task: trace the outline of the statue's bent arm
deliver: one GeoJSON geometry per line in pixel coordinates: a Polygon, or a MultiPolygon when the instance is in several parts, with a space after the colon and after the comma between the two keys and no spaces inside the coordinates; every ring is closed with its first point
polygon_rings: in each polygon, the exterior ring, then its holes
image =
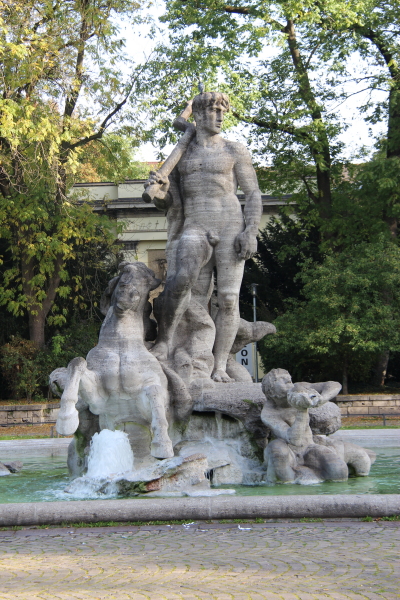
{"type": "Polygon", "coordinates": [[[262,204],[261,193],[259,189],[256,173],[252,164],[250,155],[246,148],[240,144],[235,144],[235,164],[234,168],[237,181],[240,188],[243,192],[245,197],[245,202],[244,213],[246,225],[246,230],[257,236],[258,231],[262,213],[262,204]]]}
{"type": "Polygon", "coordinates": [[[261,419],[265,425],[269,428],[274,436],[278,438],[282,439],[287,442],[289,433],[290,427],[279,414],[279,412],[275,407],[270,406],[266,403],[261,413],[261,419]]]}
{"type": "Polygon", "coordinates": [[[342,388],[341,384],[337,382],[333,381],[328,381],[326,382],[319,382],[310,384],[311,388],[315,390],[321,395],[322,401],[319,405],[323,404],[334,399],[340,392],[342,388]]]}

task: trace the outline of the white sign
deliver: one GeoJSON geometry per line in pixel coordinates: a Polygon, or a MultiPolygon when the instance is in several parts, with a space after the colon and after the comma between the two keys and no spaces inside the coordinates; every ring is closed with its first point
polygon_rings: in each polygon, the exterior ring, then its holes
{"type": "Polygon", "coordinates": [[[252,377],[254,378],[254,362],[253,358],[254,348],[254,343],[249,343],[236,354],[236,361],[240,364],[245,367],[252,377]]]}

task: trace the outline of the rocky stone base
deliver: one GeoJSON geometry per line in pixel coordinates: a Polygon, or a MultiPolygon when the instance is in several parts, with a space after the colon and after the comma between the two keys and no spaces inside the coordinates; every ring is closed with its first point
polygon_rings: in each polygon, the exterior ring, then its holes
{"type": "Polygon", "coordinates": [[[82,498],[128,496],[136,496],[151,493],[156,496],[158,492],[164,495],[177,495],[204,496],[217,495],[223,493],[234,493],[233,490],[224,491],[210,490],[210,482],[205,475],[209,470],[206,456],[199,454],[192,454],[188,456],[177,456],[170,459],[162,460],[142,469],[113,475],[106,478],[91,478],[86,475],[75,479],[64,491],[75,498],[82,498]]]}
{"type": "Polygon", "coordinates": [[[10,475],[10,474],[19,472],[23,467],[23,463],[19,461],[13,461],[15,462],[0,463],[0,476],[10,475]]]}

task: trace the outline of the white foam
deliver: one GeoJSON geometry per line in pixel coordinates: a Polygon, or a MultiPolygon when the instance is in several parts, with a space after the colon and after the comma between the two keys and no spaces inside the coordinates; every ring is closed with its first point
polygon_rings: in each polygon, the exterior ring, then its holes
{"type": "Polygon", "coordinates": [[[104,429],[99,433],[95,433],[91,442],[88,459],[88,469],[85,475],[74,480],[70,484],[64,491],[71,498],[78,499],[110,498],[118,496],[118,488],[115,480],[118,475],[133,471],[134,458],[128,435],[124,432],[104,429]]]}
{"type": "Polygon", "coordinates": [[[134,458],[128,436],[125,432],[119,431],[112,431],[104,428],[100,433],[95,433],[92,439],[88,459],[88,468],[86,478],[99,478],[103,479],[115,474],[133,470],[133,462],[134,458]]]}

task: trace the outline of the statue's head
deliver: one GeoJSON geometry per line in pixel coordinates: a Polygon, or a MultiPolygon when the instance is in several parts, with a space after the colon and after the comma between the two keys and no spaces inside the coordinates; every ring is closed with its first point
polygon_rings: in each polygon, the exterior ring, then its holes
{"type": "Polygon", "coordinates": [[[290,375],[288,371],[283,369],[277,368],[279,369],[274,369],[265,375],[262,381],[262,388],[264,395],[277,406],[284,407],[288,407],[287,396],[288,392],[293,388],[293,383],[290,375]]]}
{"type": "Polygon", "coordinates": [[[226,94],[215,92],[205,92],[194,97],[192,105],[192,110],[195,122],[198,129],[204,129],[213,135],[220,133],[224,115],[230,109],[229,98],[226,94]]]}
{"type": "Polygon", "coordinates": [[[100,306],[102,312],[106,315],[110,306],[113,305],[116,315],[119,316],[129,310],[135,311],[140,304],[142,306],[147,301],[150,291],[155,289],[162,282],[154,276],[154,272],[143,263],[139,262],[132,262],[124,261],[119,266],[119,270],[120,274],[112,279],[109,283],[107,288],[102,296],[100,306]]]}

